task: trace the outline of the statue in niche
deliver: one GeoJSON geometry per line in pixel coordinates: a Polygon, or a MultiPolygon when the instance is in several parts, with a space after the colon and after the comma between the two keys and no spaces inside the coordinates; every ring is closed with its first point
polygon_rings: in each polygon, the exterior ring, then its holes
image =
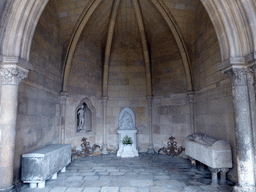
{"type": "Polygon", "coordinates": [[[133,120],[131,114],[129,114],[126,110],[121,118],[119,124],[120,122],[120,127],[118,128],[123,129],[134,129],[133,124],[133,120]]]}
{"type": "Polygon", "coordinates": [[[80,132],[86,132],[91,131],[92,123],[92,117],[91,110],[88,108],[86,103],[83,103],[79,109],[77,111],[77,131],[80,132]]]}

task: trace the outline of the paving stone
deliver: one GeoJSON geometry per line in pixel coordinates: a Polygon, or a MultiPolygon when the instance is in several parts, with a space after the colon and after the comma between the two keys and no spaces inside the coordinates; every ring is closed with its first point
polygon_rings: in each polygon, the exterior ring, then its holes
{"type": "Polygon", "coordinates": [[[67,188],[68,187],[55,187],[51,190],[49,191],[51,192],[65,192],[67,188]]]}
{"type": "Polygon", "coordinates": [[[150,192],[169,192],[169,191],[166,187],[158,186],[154,186],[149,188],[150,190],[150,192]]]}
{"type": "Polygon", "coordinates": [[[137,188],[135,187],[121,187],[120,190],[120,192],[137,192],[137,188]]]}
{"type": "Polygon", "coordinates": [[[154,182],[156,184],[154,185],[160,186],[158,185],[162,186],[177,187],[184,187],[186,186],[185,183],[175,180],[158,180],[154,182]]]}
{"type": "Polygon", "coordinates": [[[69,188],[64,192],[81,192],[83,189],[84,188],[72,187],[70,188],[69,188]]]}
{"type": "Polygon", "coordinates": [[[130,183],[131,186],[138,187],[146,187],[154,185],[153,180],[131,180],[130,183]]]}
{"type": "Polygon", "coordinates": [[[100,192],[101,191],[101,187],[85,187],[83,191],[81,192],[100,192]]]}
{"type": "Polygon", "coordinates": [[[71,176],[67,178],[66,181],[79,181],[83,180],[83,176],[71,176]]]}
{"type": "Polygon", "coordinates": [[[101,192],[119,192],[119,187],[102,187],[101,192]]]}
{"type": "Polygon", "coordinates": [[[99,176],[85,176],[83,180],[98,180],[99,178],[99,176]]]}
{"type": "Polygon", "coordinates": [[[185,187],[184,190],[184,191],[189,192],[197,192],[202,190],[200,187],[196,186],[187,186],[189,187],[185,187]]]}

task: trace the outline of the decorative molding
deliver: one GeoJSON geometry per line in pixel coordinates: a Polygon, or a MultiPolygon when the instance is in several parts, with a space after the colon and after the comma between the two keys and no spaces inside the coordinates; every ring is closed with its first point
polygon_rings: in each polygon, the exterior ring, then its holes
{"type": "MultiPolygon", "coordinates": [[[[2,66],[18,66],[26,70],[33,70],[33,65],[31,64],[27,61],[19,57],[13,56],[2,56],[2,66]]],[[[1,58],[0,56],[0,60],[1,62],[1,58]]]]}
{"type": "Polygon", "coordinates": [[[0,72],[1,76],[2,84],[7,85],[19,85],[22,79],[23,79],[27,78],[28,72],[28,70],[23,69],[17,66],[18,67],[2,67],[0,72]]]}
{"type": "Polygon", "coordinates": [[[231,82],[233,86],[243,86],[247,85],[247,75],[248,71],[247,67],[240,68],[236,68],[232,67],[234,68],[230,68],[224,71],[223,70],[224,75],[225,75],[230,78],[231,82]]]}

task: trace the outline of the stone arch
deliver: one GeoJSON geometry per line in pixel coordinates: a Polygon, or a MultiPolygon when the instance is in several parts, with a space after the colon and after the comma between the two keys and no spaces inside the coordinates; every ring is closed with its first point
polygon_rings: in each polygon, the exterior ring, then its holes
{"type": "Polygon", "coordinates": [[[34,33],[39,19],[45,7],[49,0],[39,0],[41,1],[33,0],[14,0],[8,11],[6,22],[5,22],[3,39],[1,47],[2,47],[2,55],[7,56],[11,56],[20,57],[28,62],[29,59],[30,49],[34,33]]]}
{"type": "MultiPolygon", "coordinates": [[[[94,132],[95,134],[96,128],[96,110],[92,103],[91,102],[88,98],[84,98],[84,99],[80,101],[79,105],[76,107],[74,115],[75,114],[76,116],[79,109],[82,105],[86,104],[86,105],[90,111],[91,113],[91,130],[86,132],[94,132]]],[[[77,125],[76,123],[76,127],[77,129],[77,125]]],[[[78,118],[76,117],[75,117],[76,119],[78,118]]]]}
{"type": "MultiPolygon", "coordinates": [[[[248,20],[246,19],[248,18],[240,1],[235,1],[229,0],[225,1],[207,0],[201,0],[210,17],[215,29],[219,42],[222,58],[222,62],[230,58],[231,63],[244,63],[245,58],[253,52],[254,48],[251,42],[253,41],[252,32],[253,28],[251,28],[248,20]]],[[[243,1],[243,4],[248,8],[250,2],[252,8],[256,6],[250,1],[243,1]]],[[[255,13],[255,9],[253,10],[249,10],[255,13]]],[[[252,27],[254,26],[251,24],[252,27]]]]}

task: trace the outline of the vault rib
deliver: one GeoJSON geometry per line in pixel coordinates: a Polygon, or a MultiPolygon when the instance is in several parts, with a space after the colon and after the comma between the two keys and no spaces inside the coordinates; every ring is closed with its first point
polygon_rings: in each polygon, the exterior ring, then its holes
{"type": "Polygon", "coordinates": [[[103,92],[102,96],[105,97],[109,96],[108,95],[108,85],[109,63],[111,51],[111,49],[113,38],[114,30],[117,16],[118,10],[120,4],[120,0],[115,0],[113,7],[113,9],[111,15],[109,26],[108,34],[107,39],[105,51],[104,65],[103,78],[103,92]]]}
{"type": "Polygon", "coordinates": [[[187,49],[184,39],[178,25],[176,24],[175,19],[174,19],[165,3],[164,4],[163,0],[151,0],[151,1],[155,6],[160,13],[162,15],[170,29],[175,39],[177,44],[180,51],[180,52],[184,66],[187,79],[188,91],[193,90],[191,72],[191,68],[190,70],[191,63],[187,49]]]}
{"type": "Polygon", "coordinates": [[[145,33],[145,30],[143,22],[142,15],[140,7],[138,0],[132,0],[138,25],[141,36],[143,51],[144,58],[145,62],[146,70],[146,76],[147,96],[152,96],[152,86],[151,79],[150,62],[149,53],[147,45],[147,41],[145,33]]]}
{"type": "Polygon", "coordinates": [[[68,82],[71,65],[71,62],[79,39],[84,28],[89,20],[91,16],[94,12],[98,6],[102,1],[103,0],[91,0],[91,1],[89,5],[83,12],[76,26],[73,31],[66,54],[64,62],[63,79],[63,89],[62,87],[63,92],[66,92],[68,87],[68,82]]]}

